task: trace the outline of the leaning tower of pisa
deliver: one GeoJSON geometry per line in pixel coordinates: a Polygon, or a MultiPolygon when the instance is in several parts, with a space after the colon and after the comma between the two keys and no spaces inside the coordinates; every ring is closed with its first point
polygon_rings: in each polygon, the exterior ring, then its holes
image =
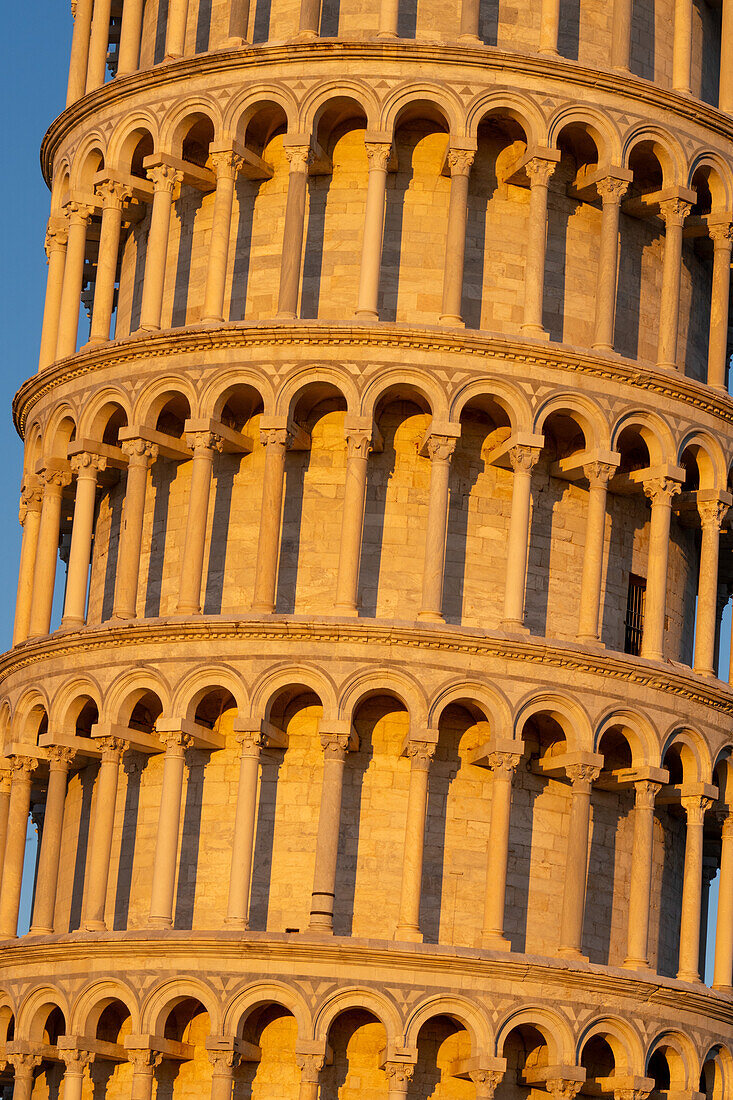
{"type": "Polygon", "coordinates": [[[733,587],[730,523],[733,407],[727,388],[733,211],[733,0],[307,0],[76,0],[67,103],[42,142],[42,168],[52,194],[39,370],[20,386],[12,411],[25,451],[20,517],[23,528],[13,648],[0,659],[0,1086],[16,1100],[608,1100],[731,1100],[733,1090],[733,689],[718,678],[720,619],[733,587]],[[29,818],[39,833],[36,860],[23,859],[29,818]],[[717,932],[708,938],[710,885],[717,877],[717,932]]]}

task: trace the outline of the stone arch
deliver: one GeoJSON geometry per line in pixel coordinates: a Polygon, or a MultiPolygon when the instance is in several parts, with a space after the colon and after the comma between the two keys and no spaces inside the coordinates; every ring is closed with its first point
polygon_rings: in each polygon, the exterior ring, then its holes
{"type": "Polygon", "coordinates": [[[28,1040],[41,1040],[47,1018],[54,1009],[58,1009],[63,1017],[65,1031],[70,1017],[68,1000],[62,990],[49,985],[45,985],[29,993],[21,1002],[17,1014],[16,1037],[28,1040]]]}
{"type": "Polygon", "coordinates": [[[171,706],[171,714],[175,719],[184,718],[193,722],[198,704],[207,693],[218,688],[224,688],[234,697],[240,716],[247,712],[247,693],[245,684],[236,670],[225,665],[213,665],[202,669],[198,669],[186,676],[174,690],[171,706]]]}
{"type": "Polygon", "coordinates": [[[684,453],[689,449],[697,467],[700,483],[698,487],[702,489],[725,490],[727,486],[727,462],[721,446],[717,439],[710,433],[700,429],[690,429],[681,439],[677,450],[676,465],[683,466],[684,453]]]}
{"type": "Polygon", "coordinates": [[[99,1017],[104,1009],[115,1000],[121,1002],[131,1015],[133,1033],[139,1030],[139,1005],[137,996],[132,988],[120,979],[107,979],[103,981],[95,981],[84,989],[75,999],[70,1016],[70,1033],[95,1038],[99,1017]]]}
{"type": "Polygon", "coordinates": [[[160,141],[162,149],[178,157],[182,156],[182,146],[187,131],[186,123],[197,121],[201,118],[206,118],[213,127],[214,141],[221,139],[223,128],[219,105],[215,97],[199,94],[193,99],[175,105],[163,119],[160,128],[160,141]]]}
{"type": "Polygon", "coordinates": [[[136,400],[133,411],[134,422],[154,428],[156,419],[165,403],[165,399],[171,396],[181,396],[187,401],[189,408],[189,416],[194,417],[198,412],[198,405],[197,396],[193,385],[182,375],[158,378],[144,388],[136,400]]]}
{"type": "Polygon", "coordinates": [[[530,405],[526,397],[518,387],[514,387],[499,379],[487,378],[472,381],[464,385],[454,393],[450,401],[448,416],[451,421],[458,423],[465,407],[472,401],[483,396],[489,397],[501,407],[510,421],[512,432],[531,430],[532,416],[530,405]]]}
{"type": "Polygon", "coordinates": [[[539,1006],[527,1005],[516,1009],[502,1020],[496,1030],[496,1043],[492,1052],[495,1056],[502,1057],[504,1044],[511,1031],[524,1024],[535,1028],[542,1036],[548,1048],[549,1065],[574,1065],[575,1043],[570,1025],[566,1018],[557,1011],[552,1011],[539,1006]]]}
{"type": "Polygon", "coordinates": [[[493,1037],[489,1021],[477,1006],[464,997],[444,994],[431,997],[414,1009],[406,1023],[404,1035],[404,1045],[413,1048],[417,1046],[418,1035],[423,1025],[435,1016],[447,1016],[466,1029],[470,1037],[472,1057],[474,1057],[491,1049],[493,1045],[493,1037]]]}
{"type": "Polygon", "coordinates": [[[535,413],[533,427],[533,432],[543,435],[544,425],[552,414],[561,413],[575,420],[583,432],[587,449],[596,448],[608,449],[610,445],[610,432],[608,423],[597,403],[585,395],[574,393],[560,393],[554,395],[539,406],[535,413]]]}
{"type": "Polygon", "coordinates": [[[634,766],[645,765],[659,767],[661,758],[659,739],[657,732],[647,717],[628,708],[613,707],[603,713],[595,724],[593,751],[598,753],[601,740],[604,734],[615,726],[623,726],[632,754],[634,766]]]}
{"type": "Polygon", "coordinates": [[[733,173],[729,164],[718,152],[702,148],[691,157],[689,165],[686,186],[692,190],[695,176],[700,169],[709,169],[714,176],[717,186],[711,188],[713,201],[712,213],[721,213],[730,211],[733,206],[733,173]]]}
{"type": "Polygon", "coordinates": [[[71,166],[69,160],[66,156],[62,156],[54,163],[50,210],[52,215],[57,215],[61,212],[62,204],[62,200],[69,189],[70,185],[71,166]]]}
{"type": "Polygon", "coordinates": [[[402,1032],[402,1022],[399,1011],[395,1003],[383,993],[378,993],[374,990],[355,987],[339,991],[320,1006],[315,1013],[313,1023],[313,1040],[326,1042],[332,1022],[343,1012],[353,1009],[363,1009],[373,1014],[383,1025],[387,1034],[388,1045],[397,1044],[402,1032]]]}
{"type": "Polygon", "coordinates": [[[405,708],[409,716],[411,730],[416,732],[428,725],[427,704],[423,689],[417,680],[402,671],[375,668],[368,671],[355,674],[342,686],[339,695],[339,716],[345,720],[352,721],[356,710],[366,698],[386,695],[395,697],[405,708]]]}
{"type": "Polygon", "coordinates": [[[465,114],[464,109],[458,97],[447,89],[426,83],[411,83],[393,90],[383,103],[378,129],[393,136],[402,116],[406,109],[421,104],[428,104],[442,117],[448,133],[452,138],[463,136],[465,132],[465,114]]]}
{"type": "Polygon", "coordinates": [[[677,138],[670,132],[660,127],[644,122],[634,127],[624,135],[622,145],[622,166],[628,169],[631,156],[635,148],[645,142],[651,145],[662,169],[665,187],[683,185],[687,179],[687,166],[685,154],[677,138]]]}
{"type": "Polygon", "coordinates": [[[86,197],[91,197],[94,192],[93,176],[105,165],[105,154],[107,143],[102,133],[96,130],[85,134],[82,142],[75,152],[70,173],[70,187],[75,190],[83,192],[86,197]]]}
{"type": "Polygon", "coordinates": [[[296,1020],[299,1040],[309,1038],[312,1033],[312,1019],[311,1012],[305,999],[298,989],[278,981],[271,981],[257,983],[239,991],[226,1007],[223,1020],[223,1035],[232,1036],[239,1034],[244,1023],[249,1015],[257,1009],[269,1005],[279,1006],[291,1013],[296,1020]]]}
{"type": "Polygon", "coordinates": [[[455,703],[469,703],[482,711],[494,737],[508,738],[512,736],[512,714],[510,705],[504,694],[493,685],[475,682],[457,680],[445,686],[430,702],[428,713],[428,723],[431,728],[437,728],[441,717],[447,707],[455,703]]]}
{"type": "Polygon", "coordinates": [[[644,1049],[642,1037],[632,1022],[611,1016],[604,1015],[594,1019],[585,1026],[578,1037],[575,1055],[575,1064],[580,1065],[584,1047],[593,1037],[600,1036],[607,1041],[613,1053],[617,1075],[644,1075],[644,1049]]]}
{"type": "Polygon", "coordinates": [[[77,721],[81,709],[89,699],[96,705],[99,715],[102,710],[102,692],[101,687],[97,681],[86,673],[64,685],[54,696],[51,703],[49,717],[49,725],[64,734],[75,734],[77,721]]]}
{"type": "Polygon", "coordinates": [[[124,414],[126,423],[130,424],[131,412],[131,405],[128,395],[120,388],[107,385],[104,389],[94,394],[87,405],[85,405],[80,414],[79,435],[101,441],[107,424],[115,409],[119,409],[124,414]]]}
{"type": "Polygon", "coordinates": [[[528,147],[547,144],[547,124],[541,109],[534,99],[518,91],[502,89],[483,93],[474,99],[467,107],[466,135],[472,138],[477,136],[479,125],[488,114],[503,115],[517,123],[525,133],[528,147]]]}
{"type": "Polygon", "coordinates": [[[108,148],[108,166],[126,171],[132,171],[132,156],[141,138],[147,135],[152,143],[153,150],[159,150],[160,142],[158,121],[153,113],[143,110],[138,110],[131,116],[125,116],[110,137],[108,148]]]}
{"type": "Polygon", "coordinates": [[[374,419],[375,410],[381,398],[387,395],[389,391],[404,388],[406,395],[415,394],[425,403],[434,418],[442,420],[448,418],[448,406],[445,393],[433,380],[413,370],[397,369],[381,374],[364,389],[361,401],[361,416],[374,419]]]}
{"type": "Polygon", "coordinates": [[[162,705],[162,713],[168,713],[170,709],[170,686],[158,670],[144,666],[122,674],[110,685],[103,703],[103,712],[101,718],[102,722],[126,725],[136,701],[146,692],[155,693],[162,705]]]}
{"type": "Polygon", "coordinates": [[[220,994],[207,982],[200,978],[187,977],[181,978],[169,979],[155,987],[147,996],[142,1006],[140,1015],[142,1031],[162,1035],[166,1017],[178,1002],[189,998],[201,1003],[209,1015],[212,1034],[220,1034],[222,1027],[222,1008],[220,994]]]}
{"type": "Polygon", "coordinates": [[[77,436],[78,411],[65,402],[54,409],[46,425],[43,437],[43,455],[66,459],[68,444],[77,436]]]}
{"type": "Polygon", "coordinates": [[[300,369],[286,380],[277,393],[275,401],[275,414],[292,417],[298,401],[308,388],[322,384],[334,387],[346,402],[348,414],[358,415],[359,397],[355,383],[344,370],[330,366],[320,366],[316,368],[308,367],[300,369]]]}
{"type": "Polygon", "coordinates": [[[645,1075],[650,1076],[650,1063],[655,1053],[663,1052],[669,1068],[671,1082],[670,1088],[674,1090],[679,1089],[697,1090],[699,1079],[699,1060],[692,1041],[683,1033],[670,1029],[659,1032],[649,1043],[645,1060],[645,1075]],[[670,1051],[673,1056],[671,1060],[665,1051],[670,1051]]]}
{"type": "Polygon", "coordinates": [[[9,735],[11,727],[12,713],[9,700],[5,697],[0,704],[0,754],[5,756],[6,748],[9,742],[9,735]]]}
{"type": "Polygon", "coordinates": [[[289,686],[302,687],[319,696],[323,709],[323,722],[336,719],[338,714],[337,693],[335,685],[331,678],[319,669],[312,666],[304,665],[278,667],[272,668],[260,676],[251,689],[250,716],[257,720],[269,718],[270,709],[280,693],[289,686]]]}
{"type": "Polygon", "coordinates": [[[700,1060],[701,1072],[701,1084],[705,1084],[704,1094],[708,1100],[722,1100],[730,1095],[730,1090],[733,1085],[733,1057],[729,1048],[725,1044],[717,1043],[708,1046],[700,1060]],[[713,1081],[711,1089],[705,1079],[706,1075],[705,1070],[707,1064],[712,1061],[720,1070],[720,1080],[713,1081]]]}
{"type": "MultiPolygon", "coordinates": [[[[691,783],[710,783],[712,779],[712,764],[709,750],[705,738],[698,732],[686,726],[674,725],[668,732],[663,740],[661,754],[661,761],[664,768],[666,755],[671,748],[679,746],[679,755],[682,771],[682,781],[685,786],[691,783]]],[[[672,774],[669,781],[674,782],[672,774]]]]}
{"type": "Polygon", "coordinates": [[[575,700],[549,692],[531,693],[516,709],[514,721],[514,739],[521,741],[524,727],[530,718],[541,713],[546,713],[556,721],[564,733],[568,751],[579,750],[591,751],[593,744],[592,726],[586,709],[575,700]]]}
{"type": "Polygon", "coordinates": [[[41,425],[38,420],[34,420],[25,433],[24,462],[24,475],[35,474],[36,463],[42,458],[42,430],[41,425]]]}
{"type": "Polygon", "coordinates": [[[375,94],[366,84],[354,79],[339,79],[320,84],[306,96],[300,107],[299,128],[304,134],[316,134],[321,115],[335,99],[351,99],[361,110],[366,118],[367,132],[379,129],[380,104],[375,94]]]}
{"type": "Polygon", "coordinates": [[[242,93],[234,98],[224,111],[223,124],[225,130],[234,134],[241,140],[246,139],[246,129],[252,117],[262,109],[274,105],[284,112],[288,134],[298,131],[298,103],[287,88],[278,84],[261,84],[253,88],[249,87],[242,93]]]}
{"type": "Polygon", "coordinates": [[[644,410],[631,410],[621,415],[614,424],[611,431],[611,446],[614,451],[619,451],[619,438],[626,429],[635,428],[646,446],[650,456],[650,465],[655,466],[673,461],[676,454],[676,447],[672,431],[668,423],[660,415],[644,410]]]}
{"type": "Polygon", "coordinates": [[[589,106],[577,104],[571,104],[560,107],[550,119],[548,125],[548,147],[558,149],[558,140],[563,130],[570,125],[579,125],[586,128],[597,149],[599,166],[620,166],[622,151],[621,135],[613,120],[606,114],[589,106]]]}
{"type": "Polygon", "coordinates": [[[48,720],[49,708],[48,697],[43,687],[39,686],[25,691],[15,705],[13,709],[11,725],[13,743],[23,744],[36,744],[40,726],[44,719],[48,720]]]}
{"type": "Polygon", "coordinates": [[[242,367],[219,373],[217,372],[203,390],[198,403],[201,416],[220,419],[228,392],[239,386],[248,387],[257,392],[263,404],[263,416],[274,416],[275,404],[274,391],[269,380],[254,369],[242,367]]]}

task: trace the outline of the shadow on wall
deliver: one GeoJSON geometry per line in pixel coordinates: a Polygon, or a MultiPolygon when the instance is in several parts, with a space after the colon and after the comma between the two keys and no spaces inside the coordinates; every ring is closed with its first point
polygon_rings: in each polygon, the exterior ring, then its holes
{"type": "Polygon", "coordinates": [[[145,617],[153,618],[160,615],[165,553],[167,542],[168,521],[171,486],[177,474],[177,465],[170,462],[155,462],[151,469],[152,486],[155,496],[152,525],[148,571],[145,589],[145,617]]]}
{"type": "Polygon", "coordinates": [[[306,237],[303,264],[300,317],[305,319],[318,318],[322,272],[327,202],[332,176],[315,176],[308,179],[308,200],[306,237]]]}
{"type": "Polygon", "coordinates": [[[279,773],[284,758],[281,750],[262,750],[260,758],[260,790],[254,851],[253,870],[251,884],[251,901],[249,919],[249,926],[252,930],[265,931],[267,926],[272,867],[273,849],[279,773]]]}
{"type": "Polygon", "coordinates": [[[340,0],[322,0],[321,14],[320,33],[321,37],[336,37],[339,32],[340,8],[340,0]]]}
{"type": "Polygon", "coordinates": [[[145,757],[139,753],[126,753],[123,759],[127,782],[123,815],[122,836],[128,839],[121,851],[118,871],[113,922],[114,930],[126,931],[128,923],[130,899],[140,798],[141,775],[145,762],[145,757]]]}
{"type": "Polygon", "coordinates": [[[98,765],[93,763],[79,772],[82,789],[79,824],[77,839],[69,923],[69,932],[81,928],[84,889],[93,793],[98,765]]]}
{"type": "Polygon", "coordinates": [[[229,530],[229,526],[234,480],[240,461],[227,455],[217,454],[214,464],[214,477],[215,492],[211,531],[225,533],[217,537],[212,536],[209,545],[209,555],[206,579],[203,610],[205,614],[221,614],[224,580],[226,565],[228,540],[226,534],[229,530]]]}
{"type": "Polygon", "coordinates": [[[208,759],[208,754],[195,750],[187,750],[187,775],[185,808],[182,829],[174,922],[175,929],[191,929],[193,921],[200,840],[200,825],[203,799],[204,769],[208,759]]]}
{"type": "Polygon", "coordinates": [[[383,700],[383,710],[371,708],[358,723],[359,751],[349,754],[345,771],[340,823],[334,910],[334,934],[348,936],[352,935],[359,845],[360,824],[362,815],[362,798],[365,773],[373,761],[372,731],[379,720],[394,707],[393,701],[383,700]]]}

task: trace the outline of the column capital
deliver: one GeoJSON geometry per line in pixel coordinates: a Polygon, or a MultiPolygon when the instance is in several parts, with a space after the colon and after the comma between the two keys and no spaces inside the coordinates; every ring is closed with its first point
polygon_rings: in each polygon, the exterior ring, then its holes
{"type": "Polygon", "coordinates": [[[401,1092],[406,1094],[414,1074],[415,1065],[411,1063],[398,1061],[386,1061],[382,1067],[387,1078],[390,1094],[393,1092],[401,1092]]]}
{"type": "Polygon", "coordinates": [[[301,1072],[301,1079],[303,1083],[318,1084],[320,1080],[320,1073],[325,1063],[325,1055],[321,1054],[308,1054],[296,1053],[296,1063],[301,1072]]]}
{"type": "Polygon", "coordinates": [[[98,474],[106,469],[107,465],[107,460],[104,456],[87,452],[81,452],[72,456],[70,460],[71,470],[79,478],[87,477],[95,481],[98,474]]]}
{"type": "Polygon", "coordinates": [[[166,164],[160,164],[146,168],[146,176],[153,184],[154,192],[173,194],[174,187],[182,181],[183,177],[182,172],[166,164]]]}
{"type": "Polygon", "coordinates": [[[422,769],[427,770],[435,756],[437,748],[437,743],[410,739],[405,746],[404,755],[410,759],[412,768],[418,770],[422,769]]]}
{"type": "Polygon", "coordinates": [[[244,165],[244,159],[232,150],[218,150],[210,154],[209,159],[209,164],[214,172],[217,179],[222,178],[234,179],[244,165]]]}
{"type": "Polygon", "coordinates": [[[282,447],[287,449],[292,445],[293,437],[290,431],[285,427],[270,427],[260,430],[260,438],[261,442],[264,447],[282,447]]]}
{"type": "Polygon", "coordinates": [[[688,825],[702,825],[704,820],[705,814],[714,804],[714,799],[701,795],[685,795],[683,794],[680,801],[685,811],[688,825]]]}
{"type": "Polygon", "coordinates": [[[477,1100],[492,1100],[496,1088],[504,1077],[504,1071],[483,1069],[469,1070],[469,1076],[476,1088],[476,1094],[477,1100]]]}
{"type": "Polygon", "coordinates": [[[546,1080],[546,1089],[555,1100],[573,1100],[581,1090],[583,1082],[578,1080],[558,1077],[546,1080]]]}
{"type": "Polygon", "coordinates": [[[19,754],[12,754],[8,756],[10,770],[13,778],[21,777],[30,779],[31,773],[37,769],[38,761],[36,758],[19,754]]]}
{"type": "Polygon", "coordinates": [[[127,1049],[127,1061],[133,1066],[133,1072],[136,1073],[146,1071],[152,1073],[154,1069],[160,1065],[164,1057],[161,1053],[148,1049],[127,1049]]]}
{"type": "Polygon", "coordinates": [[[326,733],[320,734],[320,740],[324,753],[324,757],[335,759],[345,759],[351,744],[351,738],[348,732],[340,732],[338,733],[326,733]]]}
{"type": "Polygon", "coordinates": [[[593,461],[582,467],[585,476],[589,482],[591,488],[607,488],[608,483],[617,471],[619,467],[602,461],[593,461]]]}
{"type": "Polygon", "coordinates": [[[456,176],[469,176],[471,168],[475,159],[475,150],[462,149],[458,148],[450,148],[447,157],[447,161],[451,177],[456,176]]]}
{"type": "Polygon", "coordinates": [[[515,473],[521,472],[530,473],[539,460],[540,454],[540,448],[522,444],[517,444],[509,449],[508,455],[512,468],[515,473]]]}
{"type": "Polygon", "coordinates": [[[289,171],[292,173],[301,173],[306,174],[314,158],[313,150],[311,145],[299,145],[297,146],[285,146],[284,152],[289,165],[289,171]]]}
{"type": "Polygon", "coordinates": [[[29,1053],[8,1053],[7,1060],[13,1067],[16,1077],[27,1076],[32,1076],[34,1070],[40,1066],[42,1061],[43,1056],[29,1053]]]}
{"type": "Polygon", "coordinates": [[[68,241],[68,222],[66,218],[57,218],[49,218],[44,245],[45,251],[48,259],[53,251],[58,251],[65,252],[68,241]]]}
{"type": "Polygon", "coordinates": [[[125,202],[131,198],[132,194],[131,188],[125,184],[117,180],[111,179],[107,179],[95,185],[95,193],[101,200],[103,209],[121,210],[125,202]]]}
{"type": "Polygon", "coordinates": [[[719,531],[730,506],[726,501],[719,500],[698,501],[697,507],[702,527],[719,531]]]}
{"type": "Polygon", "coordinates": [[[185,439],[187,444],[195,454],[204,452],[223,451],[224,438],[212,430],[185,432],[185,439]]]}
{"type": "Polygon", "coordinates": [[[71,481],[71,468],[67,465],[55,464],[51,465],[49,464],[38,471],[38,476],[45,490],[51,489],[60,491],[65,487],[69,485],[71,481]]]}
{"type": "Polygon", "coordinates": [[[593,782],[598,779],[601,769],[597,766],[586,763],[576,763],[567,765],[564,769],[567,777],[571,782],[574,788],[585,788],[589,791],[593,782]]]}
{"type": "Polygon", "coordinates": [[[128,742],[121,738],[113,735],[99,736],[93,739],[102,752],[102,762],[118,762],[120,754],[128,748],[128,742]]]}
{"type": "Polygon", "coordinates": [[[647,1088],[619,1088],[614,1091],[614,1100],[646,1100],[652,1090],[647,1088]]]}
{"type": "Polygon", "coordinates": [[[672,498],[681,491],[682,486],[680,482],[672,478],[663,476],[648,479],[643,482],[643,490],[646,497],[651,500],[653,506],[659,504],[671,507],[672,498]]]}
{"type": "Polygon", "coordinates": [[[24,483],[21,490],[19,509],[19,521],[21,525],[25,524],[26,517],[29,512],[36,512],[40,513],[42,506],[43,488],[41,483],[35,475],[31,475],[24,483]]]}
{"type": "Polygon", "coordinates": [[[259,757],[261,749],[266,746],[267,740],[265,733],[260,730],[246,730],[235,733],[235,740],[239,744],[241,756],[250,756],[259,757]]]}
{"type": "Polygon", "coordinates": [[[75,750],[69,747],[60,745],[50,745],[46,747],[46,752],[51,770],[62,768],[66,771],[75,757],[75,750]]]}
{"type": "Polygon", "coordinates": [[[123,441],[120,448],[128,458],[129,465],[147,465],[155,461],[158,456],[158,445],[141,438],[136,438],[123,441]]]}
{"type": "Polygon", "coordinates": [[[242,1056],[235,1050],[213,1050],[209,1049],[207,1052],[209,1060],[212,1066],[213,1075],[224,1076],[230,1076],[238,1067],[242,1056]]]}
{"type": "Polygon", "coordinates": [[[70,225],[88,225],[95,211],[95,209],[93,205],[75,201],[72,201],[66,204],[65,209],[68,215],[70,225]]]}
{"type": "Polygon", "coordinates": [[[345,431],[345,436],[347,444],[347,458],[367,458],[373,449],[372,434],[371,430],[360,428],[350,428],[345,431]]]}
{"type": "Polygon", "coordinates": [[[542,157],[533,157],[524,164],[524,169],[530,180],[531,186],[547,186],[551,177],[554,172],[558,162],[553,160],[549,160],[542,157]]]}
{"type": "Polygon", "coordinates": [[[500,775],[505,778],[513,778],[514,773],[522,758],[521,753],[515,753],[507,751],[499,751],[495,750],[490,752],[487,757],[487,761],[491,771],[500,775]]]}
{"type": "Polygon", "coordinates": [[[684,224],[686,218],[689,214],[692,208],[692,203],[680,197],[674,197],[662,200],[659,204],[660,215],[664,222],[667,229],[674,227],[681,228],[684,224]]]}
{"type": "Polygon", "coordinates": [[[183,753],[194,745],[194,738],[191,736],[180,731],[165,731],[158,734],[159,739],[166,749],[166,755],[183,755],[183,753]]]}
{"type": "Polygon", "coordinates": [[[635,793],[635,807],[645,809],[654,809],[656,797],[663,784],[646,779],[639,780],[634,783],[635,793]]]}
{"type": "Polygon", "coordinates": [[[596,189],[603,202],[603,206],[610,205],[619,205],[622,199],[627,193],[630,181],[610,175],[596,182],[596,189]]]}
{"type": "Polygon", "coordinates": [[[433,434],[427,440],[425,446],[429,459],[433,461],[449,463],[455,451],[457,441],[456,437],[447,435],[433,434]]]}
{"type": "Polygon", "coordinates": [[[381,142],[365,142],[365,146],[369,170],[376,170],[387,171],[390,158],[392,154],[392,147],[391,143],[381,142]]]}
{"type": "Polygon", "coordinates": [[[64,1063],[66,1068],[66,1072],[72,1075],[81,1075],[86,1067],[93,1059],[93,1054],[88,1051],[80,1049],[68,1049],[58,1048],[58,1056],[64,1063]]]}
{"type": "Polygon", "coordinates": [[[714,243],[715,250],[719,249],[726,251],[730,251],[733,244],[733,223],[708,223],[708,233],[710,238],[714,243]]]}

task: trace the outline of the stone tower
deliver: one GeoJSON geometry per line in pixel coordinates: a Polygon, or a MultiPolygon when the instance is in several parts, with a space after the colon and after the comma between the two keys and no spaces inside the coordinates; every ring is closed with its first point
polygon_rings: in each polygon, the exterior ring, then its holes
{"type": "Polygon", "coordinates": [[[24,442],[23,537],[13,647],[1,660],[0,1078],[16,1100],[544,1100],[725,1100],[733,1095],[733,693],[717,676],[720,617],[733,585],[728,529],[733,408],[727,389],[733,188],[733,0],[353,0],[76,0],[67,107],[45,136],[41,163],[52,193],[40,366],[15,397],[14,420],[24,442]],[[17,936],[23,873],[34,885],[30,933],[17,936]],[[719,870],[718,935],[706,945],[709,886],[719,870]],[[41,837],[35,868],[23,863],[29,812],[41,837]],[[715,957],[712,987],[702,983],[704,958],[715,957]]]}

